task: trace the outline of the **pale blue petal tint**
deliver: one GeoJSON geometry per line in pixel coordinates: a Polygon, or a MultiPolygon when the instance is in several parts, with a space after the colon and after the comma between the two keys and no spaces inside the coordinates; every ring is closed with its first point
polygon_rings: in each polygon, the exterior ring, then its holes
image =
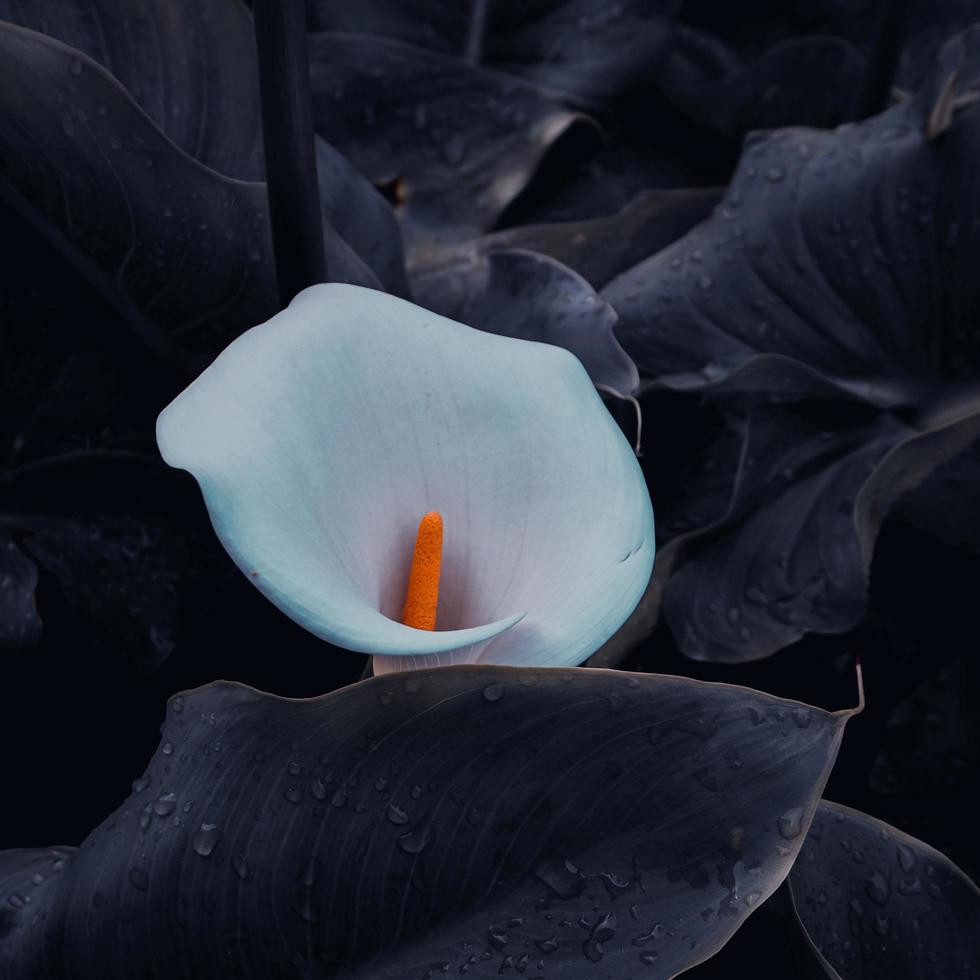
{"type": "Polygon", "coordinates": [[[473,330],[381,292],[339,283],[305,289],[283,312],[235,340],[200,377],[160,414],[156,434],[165,461],[193,473],[200,485],[217,534],[237,564],[258,588],[299,624],[336,645],[375,654],[375,671],[474,661],[552,666],[580,664],[614,632],[634,609],[649,579],[654,555],[653,513],[644,479],[634,455],[576,357],[559,348],[473,330]],[[432,509],[444,518],[444,555],[437,631],[419,631],[398,623],[418,520],[432,509]]]}

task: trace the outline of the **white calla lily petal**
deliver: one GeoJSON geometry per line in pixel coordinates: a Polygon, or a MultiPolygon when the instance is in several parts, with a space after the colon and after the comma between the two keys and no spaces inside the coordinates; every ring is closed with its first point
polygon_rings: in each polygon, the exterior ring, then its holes
{"type": "Polygon", "coordinates": [[[642,473],[628,444],[603,406],[580,362],[562,349],[473,330],[381,292],[337,283],[307,288],[279,315],[242,335],[160,415],[156,430],[164,460],[193,473],[202,489],[216,532],[234,560],[264,594],[304,627],[338,646],[376,654],[376,671],[468,661],[558,666],[581,663],[619,627],[636,605],[649,579],[654,553],[653,514],[642,473]],[[433,509],[443,514],[445,533],[437,631],[416,630],[398,622],[419,518],[433,509]]]}

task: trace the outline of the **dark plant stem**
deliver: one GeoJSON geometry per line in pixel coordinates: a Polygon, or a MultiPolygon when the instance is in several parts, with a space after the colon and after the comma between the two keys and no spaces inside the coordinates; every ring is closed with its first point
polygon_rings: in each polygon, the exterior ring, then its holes
{"type": "Polygon", "coordinates": [[[904,36],[909,0],[879,0],[877,23],[860,90],[857,97],[852,117],[859,120],[881,112],[888,107],[904,36]]]}
{"type": "Polygon", "coordinates": [[[258,63],[269,208],[280,300],[284,307],[303,288],[328,279],[321,222],[320,201],[315,160],[313,119],[306,28],[306,0],[253,0],[253,11],[258,63]]]}
{"type": "Polygon", "coordinates": [[[489,3],[488,0],[471,0],[470,18],[463,57],[468,64],[478,64],[482,58],[489,3]]]}

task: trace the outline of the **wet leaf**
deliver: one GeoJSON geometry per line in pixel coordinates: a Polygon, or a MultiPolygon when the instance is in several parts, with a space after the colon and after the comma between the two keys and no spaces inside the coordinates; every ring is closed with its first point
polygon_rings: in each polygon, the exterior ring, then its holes
{"type": "Polygon", "coordinates": [[[0,551],[5,609],[0,647],[5,652],[32,649],[42,640],[42,620],[69,635],[76,655],[84,659],[84,651],[106,651],[146,670],[157,666],[173,644],[176,625],[175,582],[190,574],[183,547],[187,530],[170,527],[167,520],[186,498],[140,434],[155,416],[166,383],[142,348],[115,343],[111,310],[89,330],[80,313],[93,298],[67,265],[54,263],[59,288],[52,290],[48,250],[35,233],[14,215],[7,215],[4,228],[19,247],[8,255],[6,274],[17,289],[5,290],[0,306],[0,551]]]}
{"type": "Polygon", "coordinates": [[[651,75],[667,44],[678,0],[635,0],[598,7],[587,0],[546,0],[532,4],[510,0],[491,0],[486,4],[482,29],[473,19],[481,5],[425,0],[394,4],[370,0],[356,4],[337,4],[320,0],[312,5],[314,26],[320,30],[377,35],[416,45],[446,55],[463,56],[586,101],[604,101],[630,85],[651,75]]]}
{"type": "Polygon", "coordinates": [[[890,980],[938,980],[951,977],[974,978],[980,976],[980,891],[951,861],[928,845],[868,815],[828,801],[821,801],[801,853],[786,883],[800,932],[803,955],[813,963],[812,975],[844,980],[883,978],[890,980]]]}
{"type": "Polygon", "coordinates": [[[642,259],[671,244],[708,216],[722,193],[712,187],[687,189],[643,191],[618,211],[608,216],[582,220],[520,225],[492,233],[478,241],[478,251],[484,252],[494,249],[521,249],[545,254],[574,270],[596,289],[600,289],[616,276],[642,259]]]}
{"type": "Polygon", "coordinates": [[[619,978],[637,971],[666,979],[712,955],[783,880],[806,833],[848,717],[740,688],[676,678],[600,671],[456,667],[381,676],[309,701],[281,699],[223,681],[172,698],[158,750],[128,800],[57,871],[52,851],[0,853],[0,905],[6,914],[0,961],[13,978],[131,977],[147,971],[266,977],[297,968],[327,976],[395,978],[444,972],[489,977],[510,969],[543,977],[619,978]]]}
{"type": "MultiPolygon", "coordinates": [[[[73,0],[43,0],[29,4],[0,0],[0,18],[55,38],[85,54],[111,72],[168,139],[192,157],[222,175],[250,181],[265,180],[254,32],[250,14],[241,0],[173,0],[164,7],[141,0],[121,4],[116,0],[99,0],[94,4],[73,0]]],[[[371,185],[335,150],[318,138],[316,148],[322,213],[332,273],[350,275],[358,264],[345,254],[349,247],[387,289],[402,295],[406,291],[400,234],[390,207],[371,185]]],[[[170,198],[202,192],[192,182],[187,187],[169,186],[170,196],[157,189],[157,208],[174,207],[170,198]]],[[[70,64],[69,71],[81,71],[81,61],[70,64]]]]}
{"type": "Polygon", "coordinates": [[[578,357],[595,383],[605,385],[623,394],[631,392],[639,381],[635,366],[614,336],[615,313],[579,275],[552,258],[528,250],[491,248],[483,252],[479,244],[468,255],[458,247],[452,260],[417,272],[411,280],[415,302],[449,318],[489,332],[565,347],[578,357]]]}
{"type": "Polygon", "coordinates": [[[400,42],[367,35],[320,33],[309,36],[315,119],[318,132],[345,155],[373,182],[391,187],[411,246],[420,238],[438,243],[465,239],[489,230],[505,207],[518,195],[551,145],[573,125],[582,125],[583,117],[575,115],[535,87],[516,78],[400,42]]]}
{"type": "Polygon", "coordinates": [[[936,468],[980,438],[980,403],[971,399],[950,417],[939,413],[924,418],[919,428],[908,427],[887,414],[836,432],[816,419],[788,412],[758,415],[747,427],[743,455],[728,514],[716,524],[691,533],[687,558],[666,585],[665,613],[685,653],[698,659],[739,661],[768,656],[809,632],[841,632],[856,624],[866,605],[867,578],[876,537],[895,500],[936,468]]]}
{"type": "MultiPolygon", "coordinates": [[[[199,164],[168,141],[107,72],[84,55],[41,34],[0,23],[4,78],[0,100],[7,123],[0,134],[0,193],[78,267],[158,355],[191,371],[238,332],[274,312],[277,305],[264,184],[232,180],[199,164]]],[[[327,227],[328,259],[337,278],[377,286],[377,279],[332,228],[327,227]]]]}
{"type": "Polygon", "coordinates": [[[980,33],[973,30],[948,46],[932,80],[915,99],[867,122],[830,132],[796,129],[757,138],[748,146],[732,187],[711,218],[676,243],[613,281],[602,292],[621,316],[616,332],[646,378],[640,389],[703,393],[735,415],[748,417],[743,458],[726,518],[692,531],[668,551],[652,590],[672,571],[663,599],[675,637],[688,655],[712,660],[746,660],[769,655],[809,631],[836,632],[853,626],[864,608],[868,569],[878,528],[893,504],[971,447],[980,432],[976,380],[980,364],[980,338],[974,326],[980,300],[974,270],[980,239],[962,216],[980,210],[968,177],[980,131],[980,111],[959,111],[937,145],[926,139],[926,121],[953,65],[967,65],[980,33]]]}
{"type": "MultiPolygon", "coordinates": [[[[916,400],[943,379],[970,377],[977,372],[980,340],[969,325],[980,300],[973,271],[980,248],[980,237],[963,216],[980,212],[977,184],[968,177],[980,135],[980,108],[961,111],[940,145],[929,143],[924,130],[934,102],[953,67],[971,65],[970,54],[980,43],[980,33],[973,31],[949,45],[929,84],[914,98],[866,122],[832,131],[791,129],[750,139],[728,193],[712,217],[670,248],[651,257],[610,284],[604,292],[622,318],[618,332],[644,374],[658,385],[711,390],[759,358],[790,357],[814,375],[810,390],[826,390],[818,374],[840,389],[886,407],[916,400]]],[[[752,389],[780,391],[774,379],[753,379],[752,389]]],[[[957,90],[967,90],[972,79],[964,66],[957,90]]]]}
{"type": "MultiPolygon", "coordinates": [[[[145,0],[30,0],[0,0],[0,19],[43,33],[85,54],[111,72],[159,128],[176,145],[203,164],[227,176],[247,180],[262,180],[264,175],[254,34],[247,7],[236,0],[173,0],[164,5],[145,0]]],[[[68,71],[80,74],[83,64],[69,62],[68,71]]]]}

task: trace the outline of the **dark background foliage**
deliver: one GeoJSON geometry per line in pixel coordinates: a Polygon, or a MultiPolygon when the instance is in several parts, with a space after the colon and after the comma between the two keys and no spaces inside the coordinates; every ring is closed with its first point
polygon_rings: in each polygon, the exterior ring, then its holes
{"type": "MultiPolygon", "coordinates": [[[[155,415],[227,340],[276,308],[263,217],[243,227],[233,246],[222,244],[188,198],[183,232],[132,264],[132,215],[110,198],[101,203],[112,218],[94,230],[73,212],[52,233],[50,189],[36,171],[11,164],[34,135],[19,148],[7,144],[0,212],[4,264],[0,274],[0,747],[3,787],[0,848],[76,844],[124,798],[157,744],[167,697],[221,677],[283,695],[305,697],[336,689],[361,677],[365,658],[326,646],[284,617],[250,586],[216,543],[192,478],[162,465],[152,440],[155,415]],[[113,281],[80,265],[65,237],[105,258],[113,281]],[[166,268],[171,285],[159,288],[155,267],[166,268]]],[[[884,7],[869,0],[798,0],[794,2],[625,4],[643,23],[643,44],[613,36],[604,50],[601,23],[581,27],[555,3],[525,23],[516,4],[495,4],[478,68],[457,56],[472,39],[445,4],[418,1],[393,18],[382,4],[311,3],[311,55],[321,174],[328,263],[338,278],[407,292],[489,329],[503,296],[520,309],[552,288],[550,256],[563,264],[560,288],[585,298],[707,217],[733,175],[747,132],[792,125],[831,126],[854,118],[884,7]],[[478,267],[470,286],[452,262],[510,249],[489,290],[478,267]],[[600,38],[587,57],[575,47],[582,29],[600,38]],[[391,210],[398,214],[408,260],[407,284],[391,210]],[[461,94],[500,113],[475,114],[458,102],[461,94]],[[388,119],[375,110],[393,99],[387,84],[403,99],[388,119]],[[369,86],[365,65],[385,65],[369,86]]],[[[947,469],[884,521],[871,562],[868,599],[846,632],[808,634],[765,659],[728,663],[689,658],[666,616],[622,661],[630,669],[730,682],[834,710],[854,703],[852,664],[860,658],[867,682],[868,710],[851,722],[825,796],[892,823],[944,852],[976,880],[980,861],[972,802],[980,776],[980,675],[974,650],[980,569],[976,470],[947,469]],[[955,522],[933,520],[951,507],[955,522]]],[[[158,104],[131,50],[99,51],[52,6],[0,2],[0,17],[58,37],[107,66],[182,151],[213,168],[221,193],[243,194],[238,216],[264,207],[260,142],[251,68],[230,64],[233,93],[222,129],[205,145],[181,121],[199,110],[192,103],[158,104]]],[[[643,393],[643,464],[662,525],[714,517],[712,491],[736,458],[729,409],[693,390],[643,393]]],[[[689,975],[782,977],[795,974],[778,894],[717,957],[689,975]]],[[[933,4],[910,2],[894,85],[907,93],[926,79],[942,41],[980,17],[977,3],[933,4]]],[[[66,155],[61,187],[74,208],[95,192],[66,155]]],[[[855,417],[821,403],[821,424],[844,429],[855,417]]],[[[167,223],[148,197],[140,217],[153,236],[167,223]]],[[[150,123],[133,105],[110,119],[135,130],[150,123]]],[[[168,151],[153,157],[167,173],[194,163],[168,151]]],[[[245,51],[252,39],[231,32],[217,43],[245,51]]],[[[596,360],[615,373],[618,362],[606,351],[596,360]]],[[[632,416],[611,405],[628,429],[632,416]]]]}

